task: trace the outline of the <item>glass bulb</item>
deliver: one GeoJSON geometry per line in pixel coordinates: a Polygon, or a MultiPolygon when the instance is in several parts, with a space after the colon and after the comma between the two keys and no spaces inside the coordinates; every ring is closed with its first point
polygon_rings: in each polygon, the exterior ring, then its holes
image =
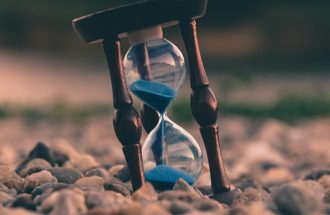
{"type": "Polygon", "coordinates": [[[186,68],[184,58],[179,49],[173,44],[167,40],[161,37],[161,29],[156,28],[154,29],[149,29],[139,34],[139,31],[135,34],[133,46],[129,49],[124,59],[124,70],[126,74],[128,87],[135,96],[139,98],[142,102],[155,110],[159,115],[159,121],[157,125],[149,134],[142,148],[142,153],[146,180],[152,183],[156,189],[160,190],[171,189],[178,179],[182,178],[190,184],[194,184],[201,171],[203,162],[201,149],[196,141],[189,133],[169,119],[166,115],[166,110],[175,97],[186,75],[186,68]]]}

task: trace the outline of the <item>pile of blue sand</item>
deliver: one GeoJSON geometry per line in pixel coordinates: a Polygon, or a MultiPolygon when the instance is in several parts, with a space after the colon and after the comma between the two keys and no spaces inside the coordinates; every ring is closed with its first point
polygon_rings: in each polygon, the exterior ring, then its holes
{"type": "Polygon", "coordinates": [[[167,165],[159,165],[144,173],[147,181],[151,183],[156,189],[161,191],[164,190],[168,190],[172,189],[175,183],[181,178],[191,185],[194,184],[195,180],[194,178],[183,171],[181,171],[167,165]]]}
{"type": "Polygon", "coordinates": [[[139,98],[146,104],[153,108],[162,115],[163,114],[164,114],[168,106],[174,98],[175,98],[176,94],[175,90],[168,86],[164,84],[150,81],[141,80],[137,80],[130,85],[130,90],[139,98]]]}

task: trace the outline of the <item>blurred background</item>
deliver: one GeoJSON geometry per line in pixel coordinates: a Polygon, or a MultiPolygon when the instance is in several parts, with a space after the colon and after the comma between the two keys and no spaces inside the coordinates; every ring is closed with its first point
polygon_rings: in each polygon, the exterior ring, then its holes
{"type": "MultiPolygon", "coordinates": [[[[306,120],[321,118],[330,114],[330,18],[329,13],[330,1],[326,1],[244,0],[227,1],[219,0],[209,0],[207,15],[197,22],[199,40],[205,67],[215,93],[220,104],[220,112],[226,123],[222,124],[224,128],[237,118],[247,120],[252,123],[259,122],[269,119],[274,119],[293,124],[306,120]]],[[[135,1],[129,0],[68,1],[62,0],[53,1],[37,0],[28,1],[8,0],[0,0],[0,140],[15,143],[43,138],[48,139],[57,137],[74,138],[87,142],[97,139],[101,142],[114,141],[111,122],[112,106],[111,86],[105,59],[100,45],[85,45],[73,30],[71,23],[72,19],[100,10],[135,1]]],[[[177,122],[184,124],[193,133],[198,127],[193,122],[189,106],[190,90],[188,80],[179,97],[170,108],[169,113],[177,122]]],[[[176,44],[185,52],[178,28],[174,26],[165,30],[165,37],[176,44]]],[[[123,39],[123,54],[128,50],[128,42],[123,39]]],[[[93,148],[101,153],[103,148],[97,149],[93,148]]]]}

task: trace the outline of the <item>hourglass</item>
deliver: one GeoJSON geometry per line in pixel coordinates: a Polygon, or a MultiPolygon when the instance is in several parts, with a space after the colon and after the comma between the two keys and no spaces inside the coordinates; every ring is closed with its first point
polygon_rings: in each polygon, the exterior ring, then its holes
{"type": "Polygon", "coordinates": [[[181,178],[185,180],[190,184],[194,184],[201,170],[203,162],[201,149],[196,141],[189,133],[169,119],[166,115],[166,110],[176,95],[186,75],[186,67],[182,53],[174,44],[163,38],[162,30],[161,26],[155,26],[150,28],[128,33],[128,37],[132,46],[128,51],[124,59],[124,69],[126,76],[128,87],[132,93],[140,99],[145,104],[157,112],[159,116],[158,122],[148,136],[142,148],[142,154],[146,180],[150,182],[159,190],[168,189],[172,188],[175,182],[181,178]]]}
{"type": "Polygon", "coordinates": [[[115,111],[113,120],[115,132],[122,145],[127,165],[130,171],[133,191],[139,189],[146,180],[152,183],[160,189],[170,189],[178,178],[182,178],[193,185],[199,174],[202,164],[202,153],[196,141],[189,133],[166,117],[166,110],[176,96],[185,76],[185,66],[184,59],[180,51],[173,44],[162,37],[162,28],[179,24],[186,50],[189,67],[190,81],[192,90],[191,101],[192,114],[200,126],[200,130],[207,154],[211,177],[212,197],[222,202],[231,203],[233,196],[222,159],[217,124],[217,101],[209,85],[202,61],[198,44],[195,19],[202,17],[205,13],[207,0],[147,0],[102,11],[73,20],[74,28],[86,43],[102,42],[104,51],[108,64],[111,78],[115,111]],[[127,52],[123,63],[121,53],[120,38],[128,37],[132,47],[127,52]],[[133,106],[130,91],[142,101],[141,118],[133,106]],[[142,149],[140,142],[142,125],[149,134],[142,149]]]}

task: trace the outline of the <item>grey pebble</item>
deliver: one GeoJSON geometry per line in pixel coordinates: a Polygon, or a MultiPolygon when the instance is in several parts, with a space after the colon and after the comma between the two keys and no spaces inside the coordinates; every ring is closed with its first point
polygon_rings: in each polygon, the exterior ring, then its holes
{"type": "Polygon", "coordinates": [[[37,196],[42,194],[46,191],[50,189],[60,190],[61,189],[70,187],[66,184],[62,183],[46,183],[44,184],[43,184],[37,187],[32,191],[31,195],[33,199],[37,196]]]}
{"type": "Polygon", "coordinates": [[[57,182],[57,178],[53,176],[52,175],[49,171],[45,170],[43,170],[40,172],[34,173],[26,177],[24,183],[24,187],[23,189],[25,193],[30,193],[34,190],[33,189],[42,184],[49,183],[55,183],[57,182]]]}
{"type": "Polygon", "coordinates": [[[197,210],[206,212],[207,211],[216,211],[220,212],[224,210],[224,207],[218,202],[207,197],[203,197],[203,198],[193,201],[192,206],[197,210]]]}
{"type": "Polygon", "coordinates": [[[84,175],[88,177],[89,176],[98,176],[104,178],[102,179],[106,179],[109,178],[109,174],[108,174],[107,170],[106,170],[103,168],[95,168],[91,169],[85,172],[84,175]]]}
{"type": "Polygon", "coordinates": [[[103,188],[104,180],[102,177],[96,176],[89,176],[91,177],[86,177],[78,179],[75,183],[75,185],[84,191],[87,191],[92,190],[100,192],[104,191],[104,186],[103,188]]]}
{"type": "Polygon", "coordinates": [[[192,196],[189,192],[179,191],[166,191],[161,193],[160,192],[158,199],[161,200],[167,200],[171,201],[180,200],[191,203],[191,202],[197,198],[201,198],[200,197],[192,196]]]}
{"type": "Polygon", "coordinates": [[[312,171],[305,176],[305,179],[316,180],[320,179],[322,176],[326,175],[330,175],[330,169],[326,168],[322,169],[317,169],[312,171]]]}
{"type": "Polygon", "coordinates": [[[14,197],[9,194],[5,192],[0,191],[0,203],[3,205],[5,205],[13,201],[14,199],[14,197]]]}
{"type": "Polygon", "coordinates": [[[104,186],[105,190],[109,190],[114,191],[120,193],[125,196],[130,196],[132,192],[130,187],[117,178],[113,177],[110,177],[105,181],[104,186]]]}
{"type": "Polygon", "coordinates": [[[235,183],[236,187],[243,191],[248,188],[251,188],[262,189],[263,185],[262,184],[260,181],[254,178],[248,176],[244,176],[239,179],[237,183],[235,183]]]}
{"type": "Polygon", "coordinates": [[[98,192],[94,191],[90,191],[86,193],[85,192],[85,196],[86,204],[89,209],[98,207],[99,208],[109,208],[120,205],[124,205],[128,204],[132,202],[132,200],[128,198],[126,198],[120,194],[112,191],[98,192]]]}
{"type": "Polygon", "coordinates": [[[263,190],[252,188],[247,188],[235,198],[232,204],[232,206],[242,205],[246,205],[250,204],[254,202],[264,202],[271,201],[271,197],[268,193],[263,190]]]}
{"type": "Polygon", "coordinates": [[[142,202],[147,201],[156,201],[158,197],[158,195],[153,186],[149,183],[144,183],[143,186],[132,194],[132,198],[134,201],[138,201],[142,202]]]}
{"type": "Polygon", "coordinates": [[[0,182],[10,189],[13,188],[22,193],[24,180],[13,170],[8,167],[9,166],[4,165],[0,165],[0,182]]]}
{"type": "Polygon", "coordinates": [[[129,170],[127,166],[123,166],[125,167],[121,168],[118,172],[113,175],[115,177],[124,182],[126,182],[130,180],[131,179],[129,170]]]}
{"type": "Polygon", "coordinates": [[[57,178],[58,182],[63,183],[69,184],[73,184],[79,179],[83,176],[81,172],[75,169],[71,168],[66,168],[60,167],[62,168],[56,167],[54,167],[47,170],[53,175],[53,176],[57,178]]]}
{"type": "Polygon", "coordinates": [[[190,204],[184,201],[178,200],[174,201],[171,201],[168,206],[167,209],[170,213],[175,214],[181,214],[188,213],[190,211],[194,210],[194,207],[190,204]]]}
{"type": "Polygon", "coordinates": [[[193,197],[198,198],[203,196],[203,194],[188,184],[185,180],[181,179],[179,179],[175,184],[173,188],[173,190],[180,191],[182,191],[190,193],[193,197]]]}
{"type": "Polygon", "coordinates": [[[40,158],[36,158],[29,161],[24,167],[24,168],[17,172],[21,177],[25,177],[31,174],[45,170],[51,168],[51,164],[45,160],[40,158]]]}
{"type": "Polygon", "coordinates": [[[16,199],[13,202],[11,206],[15,208],[17,207],[21,207],[31,211],[35,211],[36,210],[36,206],[33,201],[31,195],[27,194],[20,194],[22,195],[18,195],[16,199]]]}
{"type": "Polygon", "coordinates": [[[314,192],[309,190],[309,189],[300,184],[294,183],[290,183],[292,184],[287,184],[283,185],[278,188],[272,193],[273,199],[278,208],[281,213],[286,214],[305,215],[309,214],[316,213],[322,208],[321,202],[314,192]]]}

